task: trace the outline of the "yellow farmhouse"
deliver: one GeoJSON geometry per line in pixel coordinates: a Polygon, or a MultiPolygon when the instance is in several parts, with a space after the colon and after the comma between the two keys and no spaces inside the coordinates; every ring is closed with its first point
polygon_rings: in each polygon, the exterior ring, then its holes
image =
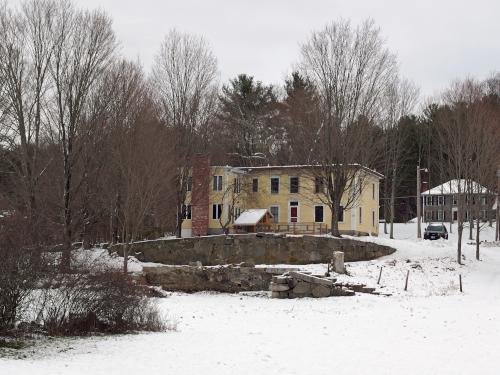
{"type": "MultiPolygon", "coordinates": [[[[188,182],[185,209],[185,215],[182,225],[182,236],[187,237],[213,234],[263,231],[268,232],[306,233],[315,234],[329,233],[332,213],[327,204],[322,184],[313,177],[311,170],[315,166],[301,165],[250,167],[209,166],[208,158],[197,154],[193,164],[191,177],[188,182]]],[[[354,173],[359,174],[361,192],[355,203],[337,213],[339,220],[339,229],[342,234],[363,235],[378,235],[379,207],[379,186],[382,175],[377,172],[358,165],[354,173]]],[[[348,198],[346,195],[340,202],[345,204],[348,198]]]]}

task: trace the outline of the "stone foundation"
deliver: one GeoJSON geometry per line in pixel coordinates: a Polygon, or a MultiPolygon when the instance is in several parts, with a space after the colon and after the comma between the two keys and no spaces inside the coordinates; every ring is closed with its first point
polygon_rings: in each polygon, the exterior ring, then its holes
{"type": "MultiPolygon", "coordinates": [[[[344,261],[346,262],[370,260],[396,252],[393,248],[372,243],[349,239],[312,236],[288,236],[269,234],[262,235],[246,234],[242,235],[195,237],[191,238],[158,240],[138,242],[133,244],[131,254],[141,261],[146,262],[153,262],[174,265],[183,265],[200,260],[203,265],[212,266],[223,264],[234,264],[245,262],[256,264],[293,264],[330,263],[333,251],[344,251],[344,261]]],[[[122,246],[116,245],[109,250],[120,252],[122,246]]]]}
{"type": "Polygon", "coordinates": [[[195,292],[202,291],[214,291],[230,293],[235,293],[245,291],[259,291],[268,290],[271,280],[273,276],[282,274],[291,269],[275,268],[262,268],[248,267],[244,265],[226,265],[214,267],[190,266],[177,266],[143,267],[143,273],[147,283],[151,285],[161,286],[164,290],[173,291],[195,292]]]}

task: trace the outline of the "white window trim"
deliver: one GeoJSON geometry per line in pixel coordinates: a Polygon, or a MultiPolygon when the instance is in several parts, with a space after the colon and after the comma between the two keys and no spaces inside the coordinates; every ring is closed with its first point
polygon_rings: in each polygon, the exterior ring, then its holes
{"type": "Polygon", "coordinates": [[[223,190],[223,176],[221,175],[213,175],[212,182],[212,191],[217,192],[219,192],[223,190]],[[216,184],[216,189],[214,189],[213,183],[214,179],[215,177],[217,181],[216,184]],[[220,181],[220,185],[219,187],[219,183],[220,181]]]}
{"type": "Polygon", "coordinates": [[[444,219],[444,211],[442,210],[438,210],[437,213],[437,220],[439,221],[443,221],[444,219]]]}
{"type": "Polygon", "coordinates": [[[289,176],[289,193],[292,194],[299,194],[300,192],[300,180],[299,176],[289,176]],[[291,190],[292,185],[291,180],[293,178],[297,178],[297,191],[296,193],[292,193],[291,190]]]}
{"type": "Polygon", "coordinates": [[[316,204],[318,205],[314,205],[313,218],[314,219],[313,222],[316,223],[324,223],[325,221],[325,205],[321,204],[316,204]],[[323,209],[323,220],[321,222],[317,221],[316,220],[316,215],[315,213],[316,207],[322,207],[323,209]]]}
{"type": "Polygon", "coordinates": [[[273,213],[272,212],[271,208],[273,208],[273,207],[278,209],[278,216],[276,219],[273,215],[273,219],[275,223],[276,222],[279,223],[280,209],[280,205],[273,205],[269,206],[269,212],[273,213]]]}
{"type": "Polygon", "coordinates": [[[270,194],[273,195],[279,195],[281,190],[281,181],[280,176],[270,176],[269,184],[270,190],[270,194]],[[278,191],[277,193],[273,193],[272,190],[272,179],[274,179],[277,178],[278,180],[278,191]]]}
{"type": "Polygon", "coordinates": [[[258,193],[259,191],[259,178],[257,177],[253,177],[252,180],[252,193],[258,193]],[[254,181],[257,181],[257,188],[254,192],[254,181]]]}
{"type": "Polygon", "coordinates": [[[218,211],[216,216],[220,216],[221,219],[222,217],[223,207],[222,203],[212,203],[212,212],[211,217],[212,215],[212,220],[214,220],[219,221],[219,217],[214,218],[213,215],[213,207],[216,206],[220,206],[220,211],[219,213],[218,211]]]}
{"type": "Polygon", "coordinates": [[[288,203],[288,223],[292,224],[291,219],[291,207],[297,207],[297,221],[294,223],[300,223],[300,216],[301,212],[300,207],[300,202],[297,200],[289,200],[288,203]],[[291,202],[297,202],[297,206],[291,206],[291,202]]]}

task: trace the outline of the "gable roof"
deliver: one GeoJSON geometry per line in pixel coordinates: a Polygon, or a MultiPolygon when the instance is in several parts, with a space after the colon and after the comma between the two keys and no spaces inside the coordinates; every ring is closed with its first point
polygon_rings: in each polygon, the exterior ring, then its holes
{"type": "MultiPolygon", "coordinates": [[[[463,179],[453,179],[422,193],[422,195],[443,195],[454,194],[458,193],[458,189],[459,185],[462,193],[463,193],[466,186],[467,180],[463,179]]],[[[472,183],[473,193],[488,193],[488,189],[474,181],[472,183]]]]}
{"type": "Polygon", "coordinates": [[[248,226],[255,225],[262,220],[267,213],[272,217],[272,214],[266,209],[247,209],[241,213],[239,217],[235,220],[234,225],[239,226],[248,226]]]}

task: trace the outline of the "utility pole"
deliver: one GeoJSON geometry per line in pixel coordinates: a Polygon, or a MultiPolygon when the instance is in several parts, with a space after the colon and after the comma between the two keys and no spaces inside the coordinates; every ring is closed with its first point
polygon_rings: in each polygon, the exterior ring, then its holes
{"type": "Polygon", "coordinates": [[[417,238],[421,239],[421,180],[420,182],[421,176],[420,169],[420,165],[417,165],[417,238]]]}

